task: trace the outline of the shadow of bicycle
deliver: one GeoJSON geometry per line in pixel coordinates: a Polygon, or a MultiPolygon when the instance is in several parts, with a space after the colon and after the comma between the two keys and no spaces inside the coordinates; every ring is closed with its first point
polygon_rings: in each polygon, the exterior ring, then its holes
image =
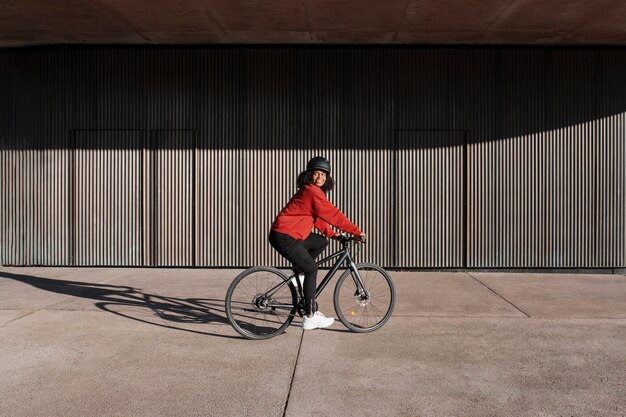
{"type": "Polygon", "coordinates": [[[0,277],[7,278],[27,284],[39,289],[66,295],[94,300],[97,308],[122,317],[152,325],[181,331],[226,338],[241,339],[241,337],[224,335],[200,330],[195,325],[215,323],[228,324],[225,312],[223,299],[199,298],[177,298],[148,293],[134,287],[73,281],[17,274],[0,271],[0,277]]]}

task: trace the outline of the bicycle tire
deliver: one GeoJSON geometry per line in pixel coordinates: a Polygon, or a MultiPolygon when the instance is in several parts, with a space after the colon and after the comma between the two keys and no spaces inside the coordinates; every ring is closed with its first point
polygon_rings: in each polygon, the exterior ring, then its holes
{"type": "Polygon", "coordinates": [[[352,272],[349,268],[340,277],[335,287],[333,300],[336,313],[340,321],[351,331],[361,333],[372,332],[382,327],[390,318],[394,310],[396,298],[395,289],[393,282],[385,270],[380,266],[369,263],[362,263],[356,265],[365,287],[369,294],[369,298],[363,297],[358,294],[357,287],[354,279],[347,279],[348,277],[352,278],[352,272]]]}
{"type": "Polygon", "coordinates": [[[269,290],[283,281],[288,281],[287,276],[277,269],[269,267],[252,267],[239,274],[230,285],[225,298],[225,308],[228,321],[234,329],[245,338],[258,340],[271,338],[284,332],[294,318],[297,307],[297,294],[294,286],[290,283],[281,288],[271,301],[275,301],[293,306],[290,310],[281,308],[261,307],[258,302],[269,290]]]}

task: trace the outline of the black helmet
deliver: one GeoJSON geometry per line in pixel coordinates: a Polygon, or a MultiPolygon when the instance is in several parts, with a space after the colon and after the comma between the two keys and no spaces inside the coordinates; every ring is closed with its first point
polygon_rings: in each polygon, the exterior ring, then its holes
{"type": "Polygon", "coordinates": [[[306,168],[306,170],[310,171],[319,170],[325,171],[328,174],[330,174],[330,162],[323,157],[319,156],[317,156],[308,161],[306,168]]]}

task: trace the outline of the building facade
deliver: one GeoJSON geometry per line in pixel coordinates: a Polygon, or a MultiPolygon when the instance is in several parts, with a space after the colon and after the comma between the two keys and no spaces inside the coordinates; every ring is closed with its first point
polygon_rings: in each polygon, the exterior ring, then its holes
{"type": "Polygon", "coordinates": [[[236,267],[285,264],[266,242],[270,223],[295,190],[295,179],[310,157],[323,154],[331,161],[337,188],[328,197],[371,237],[357,258],[395,268],[622,268],[626,266],[626,50],[622,48],[543,48],[271,47],[157,48],[70,47],[0,51],[0,262],[5,265],[152,266],[236,267]]]}

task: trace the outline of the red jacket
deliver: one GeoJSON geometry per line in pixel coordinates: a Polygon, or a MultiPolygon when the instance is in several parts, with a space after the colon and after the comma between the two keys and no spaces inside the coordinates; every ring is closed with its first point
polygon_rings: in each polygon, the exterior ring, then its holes
{"type": "Polygon", "coordinates": [[[352,223],[341,211],[330,202],[321,188],[313,184],[309,184],[300,188],[281,211],[273,222],[271,230],[289,235],[295,239],[300,241],[306,239],[311,232],[314,226],[327,237],[331,237],[336,234],[329,225],[329,224],[334,226],[345,232],[358,236],[362,233],[357,226],[352,223]]]}

